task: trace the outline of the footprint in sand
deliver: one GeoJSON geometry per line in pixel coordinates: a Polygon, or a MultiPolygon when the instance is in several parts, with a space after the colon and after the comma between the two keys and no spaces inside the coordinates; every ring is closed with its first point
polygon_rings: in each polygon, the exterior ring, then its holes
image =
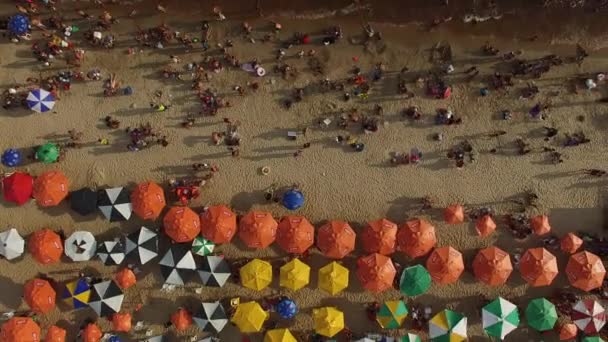
{"type": "Polygon", "coordinates": [[[97,187],[101,185],[106,184],[106,173],[104,167],[99,163],[93,163],[87,172],[87,180],[88,184],[95,185],[93,186],[97,187]]]}

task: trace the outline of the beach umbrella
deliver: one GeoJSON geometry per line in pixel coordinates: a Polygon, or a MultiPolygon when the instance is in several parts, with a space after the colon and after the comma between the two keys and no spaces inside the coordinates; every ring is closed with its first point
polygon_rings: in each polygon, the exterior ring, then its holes
{"type": "Polygon", "coordinates": [[[334,336],[344,329],[345,326],[344,321],[344,316],[343,312],[333,307],[323,307],[321,308],[313,309],[313,323],[315,331],[318,334],[330,338],[334,336]]]}
{"type": "Polygon", "coordinates": [[[427,260],[426,267],[430,274],[433,281],[439,284],[450,284],[456,282],[464,270],[464,263],[462,255],[460,252],[450,246],[445,247],[436,248],[431,254],[427,260]]]}
{"type": "Polygon", "coordinates": [[[28,247],[29,251],[37,262],[44,265],[58,262],[63,254],[63,244],[59,235],[49,229],[42,229],[33,233],[28,240],[28,247]]]}
{"type": "Polygon", "coordinates": [[[25,15],[19,14],[10,17],[8,23],[8,27],[7,25],[8,31],[12,34],[19,35],[23,35],[29,31],[29,18],[25,15]]]}
{"type": "Polygon", "coordinates": [[[69,182],[66,176],[61,171],[47,171],[36,178],[33,185],[33,196],[41,207],[46,207],[58,205],[68,194],[68,190],[69,182]]]}
{"type": "Polygon", "coordinates": [[[482,324],[483,328],[488,335],[494,337],[504,340],[505,336],[517,328],[520,322],[519,312],[516,306],[512,303],[500,297],[486,305],[482,309],[482,324]]]}
{"type": "Polygon", "coordinates": [[[23,298],[33,312],[39,314],[44,314],[49,312],[55,308],[56,298],[56,292],[48,281],[36,278],[25,282],[23,298]]]}
{"type": "Polygon", "coordinates": [[[18,149],[11,148],[10,149],[6,149],[3,153],[0,159],[1,159],[2,164],[8,167],[13,167],[18,166],[21,162],[22,156],[18,149]]]}
{"type": "Polygon", "coordinates": [[[120,311],[124,297],[122,289],[112,280],[107,280],[93,285],[93,292],[90,297],[89,306],[101,317],[108,317],[120,311]]]}
{"type": "Polygon", "coordinates": [[[314,227],[304,216],[284,216],[281,220],[277,227],[276,240],[280,247],[287,253],[302,254],[306,252],[314,243],[314,227]]]}
{"type": "Polygon", "coordinates": [[[341,259],[353,251],[355,247],[356,235],[354,231],[349,224],[343,221],[333,220],[320,227],[317,232],[317,246],[324,256],[335,259],[341,259]]]}
{"type": "Polygon", "coordinates": [[[184,242],[191,242],[200,232],[200,220],[198,215],[191,209],[187,207],[171,207],[165,215],[163,219],[164,232],[174,241],[179,243],[184,242]]]}
{"type": "Polygon", "coordinates": [[[289,319],[294,318],[297,313],[298,313],[298,308],[296,303],[292,300],[288,298],[284,298],[276,305],[275,310],[279,315],[281,318],[285,319],[289,319]]]}
{"type": "Polygon", "coordinates": [[[521,258],[519,267],[522,277],[529,285],[534,287],[547,286],[551,284],[558,273],[557,261],[554,255],[545,249],[540,247],[538,248],[532,248],[527,250],[521,258]]]}
{"type": "Polygon", "coordinates": [[[239,237],[248,248],[266,248],[275,241],[278,224],[273,218],[271,213],[263,211],[251,211],[242,217],[239,223],[239,237]]]}
{"type": "Polygon", "coordinates": [[[142,266],[154,258],[158,256],[158,245],[159,239],[157,233],[143,226],[140,229],[126,236],[124,241],[125,251],[128,256],[134,256],[142,266]]]}
{"type": "Polygon", "coordinates": [[[302,192],[296,189],[290,189],[283,194],[282,203],[285,208],[289,210],[296,210],[302,207],[304,203],[305,198],[302,192]]]}
{"type": "Polygon", "coordinates": [[[230,321],[237,326],[241,333],[245,334],[258,332],[262,330],[264,322],[268,319],[269,315],[267,311],[264,311],[262,307],[256,302],[252,301],[250,302],[240,303],[237,307],[235,312],[230,321]]]}
{"type": "Polygon", "coordinates": [[[52,143],[48,142],[43,145],[37,147],[35,155],[35,159],[43,163],[49,164],[57,162],[59,158],[60,152],[59,145],[52,143]]]}
{"type": "Polygon", "coordinates": [[[582,338],[581,342],[605,342],[601,337],[597,336],[589,336],[582,338]]]}
{"type": "Polygon", "coordinates": [[[403,342],[422,342],[419,336],[415,334],[411,333],[407,333],[407,334],[403,336],[399,339],[396,341],[403,342]]]}
{"type": "Polygon", "coordinates": [[[245,287],[254,290],[259,291],[269,286],[272,281],[272,266],[268,262],[258,259],[253,259],[242,267],[240,268],[240,272],[241,284],[245,287]]]}
{"type": "Polygon", "coordinates": [[[547,234],[551,231],[551,227],[549,223],[549,219],[547,215],[537,215],[539,216],[532,217],[530,220],[530,226],[535,235],[539,235],[538,236],[547,234]]]}
{"type": "Polygon", "coordinates": [[[107,219],[111,222],[127,221],[131,216],[132,208],[128,191],[123,187],[115,187],[106,189],[100,190],[98,196],[98,207],[106,219],[107,219]]]}
{"type": "Polygon", "coordinates": [[[193,240],[192,245],[192,251],[196,254],[202,256],[210,255],[214,251],[215,245],[214,243],[200,236],[198,236],[193,240]]]}
{"type": "Polygon", "coordinates": [[[120,241],[115,240],[111,241],[105,241],[98,244],[97,251],[97,256],[104,264],[109,266],[114,265],[120,265],[124,261],[125,257],[125,249],[123,244],[120,241]]]}
{"type": "Polygon", "coordinates": [[[478,280],[490,286],[497,286],[505,284],[513,270],[513,269],[509,254],[502,250],[496,247],[489,247],[480,250],[475,257],[473,261],[473,273],[478,280]]]}
{"type": "Polygon", "coordinates": [[[8,202],[12,202],[18,205],[22,205],[29,201],[32,197],[33,191],[34,178],[28,174],[21,172],[15,172],[6,177],[2,178],[2,187],[4,200],[8,202]]]}
{"type": "Polygon", "coordinates": [[[75,231],[65,240],[64,245],[64,251],[66,255],[73,261],[86,261],[91,259],[96,253],[97,247],[97,243],[93,234],[87,231],[75,231]]]}
{"type": "Polygon", "coordinates": [[[577,327],[575,324],[571,323],[565,323],[567,324],[562,324],[559,328],[559,340],[563,341],[568,340],[572,340],[576,338],[578,332],[577,327]]]}
{"type": "Polygon", "coordinates": [[[87,307],[90,300],[91,294],[91,288],[87,282],[84,278],[79,278],[79,279],[66,283],[62,293],[62,300],[75,309],[78,309],[87,307]]]}
{"type": "Polygon", "coordinates": [[[1,255],[8,260],[12,260],[22,255],[24,252],[25,241],[14,227],[7,230],[0,233],[0,255],[1,255]]]}
{"type": "Polygon", "coordinates": [[[449,224],[459,224],[463,223],[465,218],[464,207],[461,205],[457,204],[453,204],[445,208],[443,215],[444,215],[444,220],[449,224]]]}
{"type": "Polygon", "coordinates": [[[136,215],[145,220],[154,220],[158,218],[166,204],[165,196],[162,187],[156,183],[148,181],[148,182],[139,183],[131,193],[130,198],[132,205],[132,210],[136,215]]]}
{"type": "Polygon", "coordinates": [[[541,332],[551,330],[557,322],[558,317],[556,309],[554,305],[550,302],[544,298],[537,298],[529,302],[526,308],[525,314],[528,325],[534,329],[541,332]]]}
{"type": "Polygon", "coordinates": [[[597,301],[590,299],[580,300],[573,306],[573,310],[570,316],[576,326],[587,335],[597,334],[606,323],[606,312],[603,306],[597,301]]]}
{"type": "Polygon", "coordinates": [[[94,323],[88,323],[82,331],[81,338],[82,336],[83,342],[98,342],[102,339],[103,334],[100,328],[94,323]]]}
{"type": "Polygon", "coordinates": [[[461,342],[467,340],[467,318],[462,315],[462,314],[446,309],[435,315],[429,322],[429,336],[431,341],[438,342],[448,341],[451,342],[461,342]]]}
{"type": "Polygon", "coordinates": [[[36,89],[29,92],[27,97],[26,102],[29,108],[34,111],[39,113],[43,113],[52,110],[55,104],[55,99],[53,95],[49,92],[43,89],[36,89]]]}
{"type": "Polygon", "coordinates": [[[159,336],[155,336],[147,338],[144,340],[142,341],[147,342],[169,342],[171,341],[169,337],[167,336],[161,335],[157,335],[159,336]]]}
{"type": "Polygon", "coordinates": [[[428,254],[433,249],[437,242],[435,232],[435,228],[428,221],[420,219],[415,219],[406,222],[401,225],[397,233],[397,249],[412,258],[416,258],[428,254]]]}
{"type": "Polygon", "coordinates": [[[177,311],[172,314],[170,318],[171,322],[176,329],[176,330],[181,331],[187,330],[193,323],[192,315],[185,309],[180,307],[177,311]]]}
{"type": "Polygon", "coordinates": [[[606,270],[600,258],[596,255],[586,251],[583,251],[570,256],[566,269],[566,273],[570,284],[574,287],[587,292],[601,287],[606,275],[606,270]]]}
{"type": "Polygon", "coordinates": [[[288,288],[295,291],[300,289],[304,287],[309,284],[310,278],[310,267],[306,264],[296,258],[283,265],[280,269],[280,286],[288,288]]]}
{"type": "Polygon", "coordinates": [[[297,342],[297,340],[293,335],[288,329],[272,329],[267,331],[264,337],[263,342],[297,342]]]}
{"type": "Polygon", "coordinates": [[[356,273],[363,287],[369,291],[377,293],[384,291],[392,287],[394,279],[396,274],[396,270],[390,258],[381,254],[375,253],[364,257],[360,257],[357,261],[357,271],[356,273]]]}
{"type": "Polygon", "coordinates": [[[380,326],[384,329],[399,329],[403,323],[408,314],[408,310],[406,304],[401,300],[394,300],[392,301],[387,301],[383,303],[376,315],[376,319],[380,326]]]}
{"type": "Polygon", "coordinates": [[[136,285],[137,281],[136,277],[133,271],[129,268],[125,267],[115,274],[114,279],[114,280],[118,285],[123,290],[131,287],[135,285],[136,285]]]}
{"type": "Polygon", "coordinates": [[[563,237],[561,238],[560,243],[560,249],[564,252],[569,254],[573,254],[577,252],[578,249],[582,246],[583,242],[583,240],[576,235],[572,233],[568,233],[563,237]]]}
{"type": "Polygon", "coordinates": [[[123,332],[127,333],[131,330],[132,326],[132,318],[131,314],[127,313],[116,313],[111,316],[111,321],[113,330],[117,332],[123,332]]]}
{"type": "Polygon", "coordinates": [[[193,319],[197,326],[202,330],[206,332],[215,333],[220,333],[224,328],[228,322],[228,316],[224,308],[220,302],[216,301],[217,302],[202,302],[201,308],[199,310],[193,317],[193,319]]]}
{"type": "Polygon", "coordinates": [[[201,231],[201,235],[207,239],[214,242],[216,244],[229,243],[237,232],[237,227],[236,216],[226,205],[214,205],[216,206],[211,206],[200,215],[201,231]]]}
{"type": "Polygon", "coordinates": [[[55,325],[53,325],[48,328],[44,341],[45,342],[65,342],[67,334],[66,330],[55,325]]]}
{"type": "Polygon", "coordinates": [[[32,318],[26,317],[13,317],[2,324],[0,331],[0,341],[5,342],[37,342],[41,340],[41,331],[39,326],[32,318]]]}
{"type": "Polygon", "coordinates": [[[91,189],[87,187],[70,192],[69,196],[70,208],[82,216],[86,216],[95,213],[97,209],[98,197],[98,192],[91,189]]]}
{"type": "Polygon", "coordinates": [[[318,274],[318,287],[327,292],[334,295],[348,287],[349,283],[349,270],[336,262],[332,262],[319,269],[318,274]]]}
{"type": "Polygon", "coordinates": [[[361,235],[360,241],[362,241],[363,249],[366,253],[377,253],[385,255],[390,255],[395,251],[397,230],[397,225],[394,223],[386,219],[380,219],[378,220],[368,222],[361,235]]]}
{"type": "Polygon", "coordinates": [[[477,220],[475,227],[477,232],[479,236],[484,237],[488,236],[489,235],[495,231],[497,226],[493,219],[490,215],[485,215],[483,216],[477,220]]]}
{"type": "Polygon", "coordinates": [[[174,244],[169,249],[159,262],[161,274],[165,280],[165,284],[184,285],[190,275],[196,268],[194,257],[190,249],[184,245],[174,244]]]}
{"type": "Polygon", "coordinates": [[[429,273],[423,265],[418,264],[418,265],[411,266],[404,269],[401,275],[400,282],[400,292],[408,296],[416,296],[427,292],[431,285],[431,277],[429,273]]]}
{"type": "Polygon", "coordinates": [[[223,287],[231,275],[231,270],[230,266],[224,257],[218,256],[206,256],[202,258],[201,265],[198,270],[199,277],[205,286],[218,287],[223,287]]]}

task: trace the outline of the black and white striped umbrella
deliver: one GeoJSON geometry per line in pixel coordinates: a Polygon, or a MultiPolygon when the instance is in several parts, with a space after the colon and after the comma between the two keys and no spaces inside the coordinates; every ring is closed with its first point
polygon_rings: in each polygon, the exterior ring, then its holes
{"type": "Polygon", "coordinates": [[[129,193],[124,187],[116,187],[114,188],[100,190],[98,196],[98,207],[102,213],[110,222],[125,221],[131,217],[132,211],[132,206],[129,193]]]}
{"type": "Polygon", "coordinates": [[[223,307],[219,301],[215,302],[203,302],[201,308],[193,318],[198,327],[204,331],[213,333],[217,333],[221,332],[228,322],[228,318],[226,313],[223,307]]]}
{"type": "Polygon", "coordinates": [[[142,265],[144,265],[152,259],[158,256],[158,247],[159,239],[157,233],[143,226],[141,228],[125,237],[124,242],[126,254],[134,258],[142,265]]]}
{"type": "Polygon", "coordinates": [[[97,249],[97,255],[102,262],[106,265],[119,265],[124,261],[125,257],[125,252],[124,245],[118,241],[104,241],[106,242],[99,243],[97,249]]]}
{"type": "Polygon", "coordinates": [[[226,260],[223,257],[210,255],[202,258],[202,263],[198,270],[198,273],[202,281],[205,286],[218,287],[223,287],[229,278],[231,274],[230,266],[226,260]]]}
{"type": "Polygon", "coordinates": [[[165,284],[180,285],[184,285],[196,268],[196,264],[189,244],[173,244],[159,262],[161,274],[165,280],[165,284]]]}
{"type": "Polygon", "coordinates": [[[101,317],[108,317],[120,311],[124,297],[122,289],[112,280],[108,280],[93,285],[93,291],[88,305],[101,317]]]}

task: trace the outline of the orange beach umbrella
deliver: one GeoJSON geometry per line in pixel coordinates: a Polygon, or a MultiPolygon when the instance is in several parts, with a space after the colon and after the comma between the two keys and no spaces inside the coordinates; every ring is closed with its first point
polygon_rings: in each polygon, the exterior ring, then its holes
{"type": "Polygon", "coordinates": [[[428,258],[426,263],[426,267],[434,281],[439,284],[448,284],[456,282],[464,270],[464,264],[462,254],[457,250],[449,246],[435,249],[428,258]]]}
{"type": "Polygon", "coordinates": [[[111,319],[113,330],[117,332],[123,332],[127,333],[131,330],[132,324],[132,317],[130,313],[114,313],[111,319]]]}
{"type": "Polygon", "coordinates": [[[478,234],[482,237],[485,237],[489,235],[495,231],[497,226],[493,219],[490,215],[485,215],[483,216],[477,220],[476,225],[476,230],[478,234]]]}
{"type": "Polygon", "coordinates": [[[49,229],[43,229],[33,233],[28,240],[28,248],[34,259],[41,264],[51,264],[59,261],[63,253],[63,244],[59,235],[49,229]]]}
{"type": "Polygon", "coordinates": [[[82,337],[84,342],[99,342],[101,339],[103,335],[101,329],[94,323],[90,323],[85,326],[85,327],[82,332],[82,337]]]}
{"type": "Polygon", "coordinates": [[[437,240],[436,241],[435,228],[428,221],[421,219],[415,219],[406,222],[400,226],[397,236],[397,249],[412,258],[420,257],[429,253],[436,244],[437,240]]]}
{"type": "Polygon", "coordinates": [[[132,211],[141,218],[145,220],[154,220],[159,217],[166,204],[164,192],[161,186],[154,182],[149,181],[138,184],[131,193],[132,211]]]}
{"type": "Polygon", "coordinates": [[[600,288],[606,275],[606,271],[601,259],[596,255],[587,251],[583,251],[570,256],[566,269],[566,274],[571,285],[576,288],[586,291],[590,291],[597,288],[600,288]]]}
{"type": "Polygon", "coordinates": [[[444,210],[444,220],[449,224],[458,224],[463,223],[465,218],[464,207],[458,204],[454,204],[449,206],[444,210]]]}
{"type": "Polygon", "coordinates": [[[317,230],[317,246],[324,256],[335,259],[341,259],[343,258],[354,250],[355,246],[356,235],[354,231],[347,222],[334,220],[325,224],[317,230]]]}
{"type": "Polygon", "coordinates": [[[560,241],[560,249],[564,252],[569,254],[573,254],[582,246],[583,242],[583,240],[576,235],[572,233],[567,233],[560,241]]]}
{"type": "Polygon", "coordinates": [[[200,232],[200,220],[198,215],[191,209],[187,207],[172,207],[165,215],[163,219],[164,231],[173,241],[180,243],[193,241],[200,232]]]}
{"type": "Polygon", "coordinates": [[[571,340],[575,339],[578,333],[578,329],[576,325],[572,323],[567,323],[559,326],[559,339],[562,341],[571,340]]]}
{"type": "Polygon", "coordinates": [[[24,299],[33,312],[41,314],[47,313],[55,308],[56,298],[56,292],[48,281],[36,278],[27,282],[24,286],[24,299]]]}
{"type": "Polygon", "coordinates": [[[181,331],[188,329],[192,324],[193,323],[192,316],[187,310],[183,308],[179,308],[176,312],[171,315],[171,321],[174,326],[175,326],[176,330],[181,331]]]}
{"type": "Polygon", "coordinates": [[[55,325],[52,325],[47,331],[44,341],[45,342],[65,342],[67,334],[66,330],[55,325]]]}
{"type": "Polygon", "coordinates": [[[69,182],[66,176],[61,171],[46,171],[34,180],[33,195],[39,205],[43,207],[48,207],[58,205],[68,194],[68,188],[69,182]]]}
{"type": "Polygon", "coordinates": [[[488,247],[479,251],[473,261],[473,271],[475,276],[478,280],[487,284],[487,285],[494,286],[505,284],[513,270],[513,267],[508,253],[496,247],[488,247]]]}
{"type": "Polygon", "coordinates": [[[126,267],[125,267],[115,274],[114,279],[115,281],[121,289],[126,289],[131,287],[135,285],[137,282],[136,276],[132,270],[126,267]]]}
{"type": "Polygon", "coordinates": [[[364,288],[372,292],[378,293],[391,288],[396,274],[396,270],[390,258],[379,253],[375,253],[364,257],[359,258],[357,262],[357,275],[364,288]]]}
{"type": "Polygon", "coordinates": [[[539,216],[532,217],[530,220],[530,226],[535,235],[543,235],[548,233],[551,231],[551,227],[549,223],[549,219],[547,215],[537,215],[539,216]]]}
{"type": "Polygon", "coordinates": [[[361,239],[364,251],[368,253],[377,253],[387,255],[394,253],[396,244],[397,228],[396,224],[386,219],[379,219],[368,223],[361,235],[361,239]]]}
{"type": "Polygon", "coordinates": [[[278,225],[277,232],[277,242],[282,249],[287,253],[302,254],[308,250],[314,243],[314,227],[304,216],[284,216],[278,225]]]}
{"type": "Polygon", "coordinates": [[[557,261],[554,255],[542,247],[537,248],[532,248],[527,250],[521,258],[519,269],[522,276],[530,285],[534,287],[547,286],[551,284],[558,273],[557,261]]]}
{"type": "Polygon", "coordinates": [[[251,211],[241,218],[239,225],[239,237],[245,244],[248,248],[266,248],[275,241],[276,237],[278,224],[273,218],[271,213],[263,211],[251,211]]]}
{"type": "Polygon", "coordinates": [[[224,205],[216,205],[210,207],[200,215],[201,227],[201,233],[204,238],[211,241],[216,244],[229,243],[237,232],[237,223],[236,216],[233,211],[224,205]]]}
{"type": "Polygon", "coordinates": [[[34,321],[34,320],[28,317],[13,317],[1,325],[0,336],[0,341],[5,342],[39,342],[41,339],[41,331],[39,326],[34,321]]]}

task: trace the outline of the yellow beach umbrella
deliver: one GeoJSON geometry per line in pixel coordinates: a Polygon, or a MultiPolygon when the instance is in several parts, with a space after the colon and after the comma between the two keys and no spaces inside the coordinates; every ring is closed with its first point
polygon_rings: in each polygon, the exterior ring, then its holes
{"type": "Polygon", "coordinates": [[[267,331],[264,337],[263,342],[298,342],[296,339],[288,329],[273,329],[267,331]]]}
{"type": "Polygon", "coordinates": [[[323,289],[333,295],[339,292],[348,287],[349,281],[349,270],[336,262],[331,262],[331,263],[319,269],[318,279],[319,285],[318,283],[319,288],[323,289]]]}
{"type": "Polygon", "coordinates": [[[269,316],[268,312],[264,311],[260,305],[254,301],[239,304],[231,320],[239,329],[243,333],[253,333],[261,331],[264,323],[269,316]]]}
{"type": "Polygon", "coordinates": [[[313,319],[315,331],[319,334],[323,336],[332,337],[344,329],[344,314],[340,311],[333,307],[321,307],[323,308],[313,309],[313,319]]]}
{"type": "Polygon", "coordinates": [[[241,282],[243,286],[258,291],[263,289],[267,287],[272,281],[272,269],[271,264],[267,262],[259,259],[255,259],[244,265],[240,270],[240,274],[241,282]]]}
{"type": "Polygon", "coordinates": [[[280,286],[288,288],[292,290],[298,290],[307,285],[308,285],[310,277],[310,267],[306,264],[296,258],[287,263],[280,268],[280,286]]]}

